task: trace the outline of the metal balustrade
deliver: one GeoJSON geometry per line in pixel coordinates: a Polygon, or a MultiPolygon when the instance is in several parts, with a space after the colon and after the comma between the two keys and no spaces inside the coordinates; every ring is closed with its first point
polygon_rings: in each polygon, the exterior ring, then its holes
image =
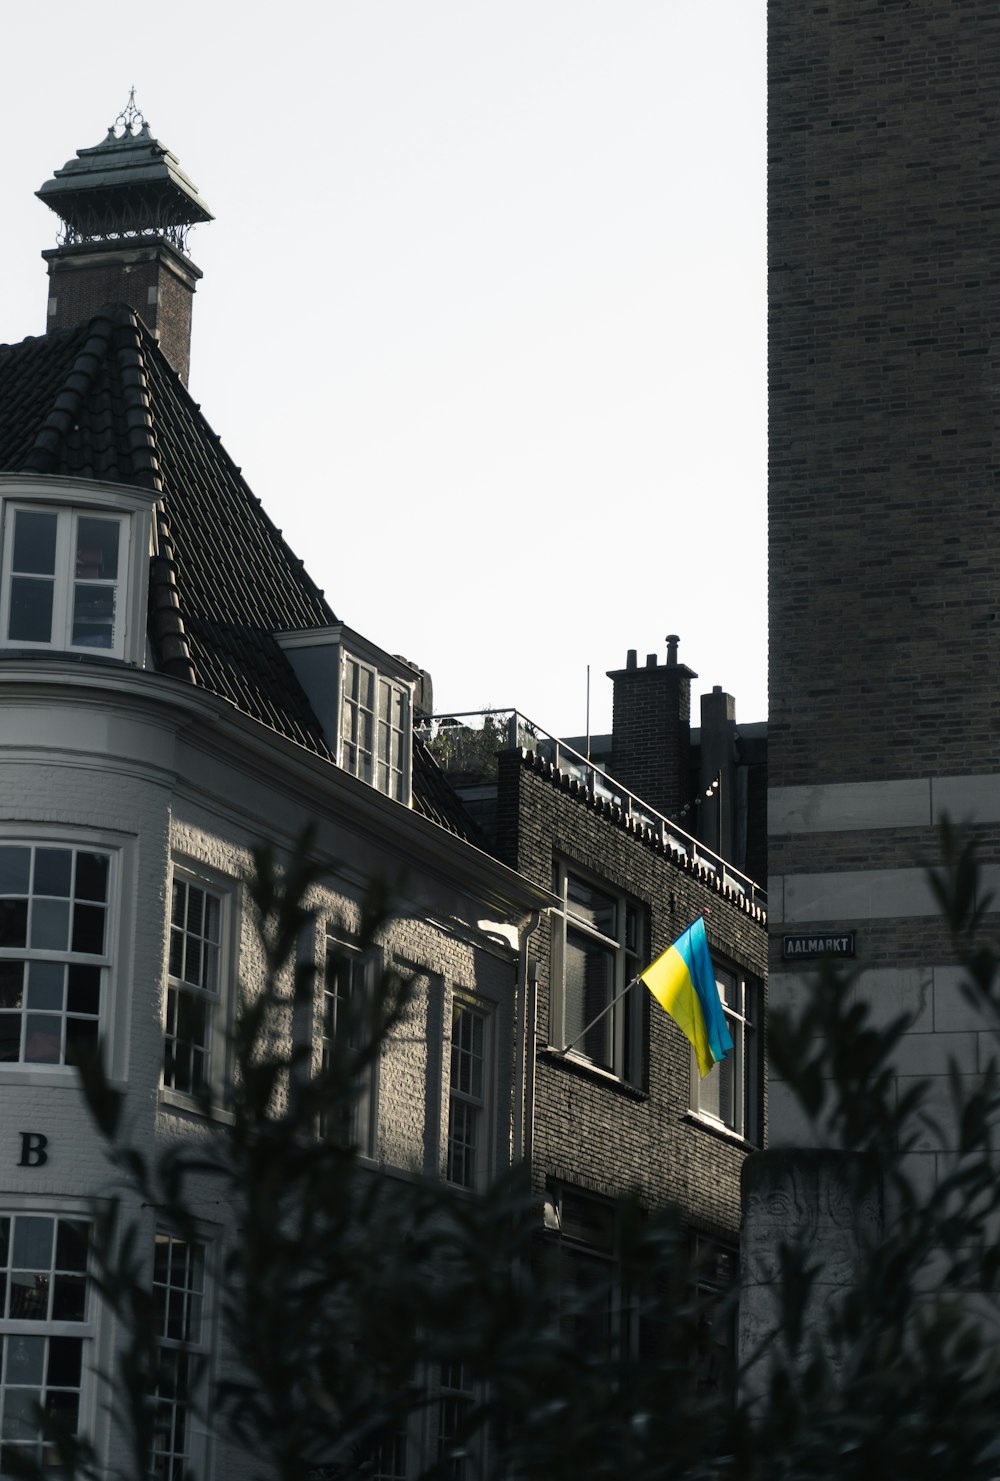
{"type": "Polygon", "coordinates": [[[663,846],[719,876],[724,886],[735,890],[764,911],[768,903],[765,889],[659,812],[583,755],[517,711],[504,709],[438,715],[418,721],[415,728],[443,770],[458,784],[463,777],[470,783],[495,779],[497,773],[496,758],[504,750],[528,750],[556,767],[562,775],[571,777],[596,798],[620,809],[633,824],[649,830],[663,846]]]}

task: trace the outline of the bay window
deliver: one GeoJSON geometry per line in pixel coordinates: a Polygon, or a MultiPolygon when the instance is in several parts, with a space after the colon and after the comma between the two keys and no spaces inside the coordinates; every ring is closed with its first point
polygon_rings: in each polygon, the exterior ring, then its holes
{"type": "Polygon", "coordinates": [[[8,509],[5,534],[4,635],[7,642],[24,646],[37,645],[62,649],[94,648],[122,655],[123,629],[119,607],[119,590],[126,567],[128,548],[128,521],[125,517],[81,511],[15,506],[8,509]]]}
{"type": "Polygon", "coordinates": [[[149,557],[153,541],[152,516],[155,494],[136,488],[59,476],[0,472],[0,649],[32,654],[46,652],[121,659],[137,665],[144,662],[149,557]]]}

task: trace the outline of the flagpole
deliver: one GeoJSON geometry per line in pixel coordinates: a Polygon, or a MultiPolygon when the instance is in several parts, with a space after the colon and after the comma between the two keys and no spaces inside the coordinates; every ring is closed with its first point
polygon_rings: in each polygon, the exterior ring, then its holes
{"type": "Polygon", "coordinates": [[[608,1003],[604,1009],[590,1021],[571,1043],[564,1046],[558,1053],[565,1055],[579,1043],[601,1019],[607,1015],[642,978],[636,976],[628,983],[619,994],[608,1003]]]}

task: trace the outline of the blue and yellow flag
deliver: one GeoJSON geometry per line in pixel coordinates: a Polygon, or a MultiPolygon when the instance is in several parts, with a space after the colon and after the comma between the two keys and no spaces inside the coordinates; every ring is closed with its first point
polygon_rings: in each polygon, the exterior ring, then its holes
{"type": "Polygon", "coordinates": [[[703,1078],[734,1047],[720,1000],[714,970],[710,958],[703,917],[699,918],[639,976],[655,998],[679,1026],[694,1047],[700,1073],[703,1078]]]}

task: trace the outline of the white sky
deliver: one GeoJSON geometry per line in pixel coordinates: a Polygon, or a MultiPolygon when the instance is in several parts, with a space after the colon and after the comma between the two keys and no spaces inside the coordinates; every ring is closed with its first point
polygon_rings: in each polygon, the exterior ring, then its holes
{"type": "Polygon", "coordinates": [[[191,255],[205,273],[195,303],[190,389],[266,507],[347,624],[431,671],[439,712],[514,706],[555,734],[584,732],[587,664],[591,667],[591,731],[611,729],[610,669],[624,666],[628,647],[664,658],[666,633],[681,634],[680,658],[699,673],[696,692],[722,684],[745,722],[766,716],[764,0],[350,0],[91,6],[73,0],[0,0],[6,62],[0,105],[3,271],[0,275],[0,342],[44,332],[46,283],[40,250],[55,244],[56,218],[32,193],[79,148],[98,143],[134,87],[154,134],[175,153],[218,219],[192,232],[191,255]]]}

